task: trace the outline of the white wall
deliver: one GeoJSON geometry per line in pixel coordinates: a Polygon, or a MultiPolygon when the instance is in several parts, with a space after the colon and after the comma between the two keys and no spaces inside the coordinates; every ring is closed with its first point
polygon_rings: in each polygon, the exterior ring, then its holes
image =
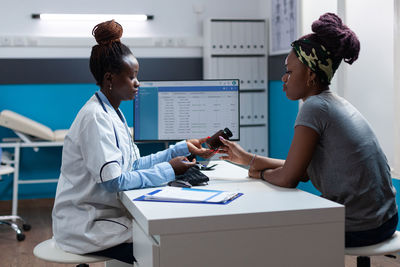
{"type": "Polygon", "coordinates": [[[371,124],[388,159],[393,168],[394,161],[395,129],[395,104],[394,81],[394,0],[371,0],[367,1],[363,0],[353,0],[351,1],[345,1],[346,15],[345,22],[358,35],[361,45],[359,59],[350,66],[346,66],[344,97],[352,103],[367,119],[371,124]]]}
{"type": "Polygon", "coordinates": [[[88,57],[90,50],[89,46],[95,44],[90,31],[99,22],[45,22],[31,18],[31,13],[120,13],[124,14],[139,13],[154,15],[154,20],[140,23],[128,23],[120,21],[124,28],[124,38],[132,39],[127,43],[135,49],[134,53],[138,56],[158,57],[163,56],[201,56],[202,32],[202,25],[203,19],[208,17],[229,18],[265,18],[268,13],[266,9],[268,0],[168,0],[137,1],[129,0],[115,0],[111,2],[104,0],[70,0],[66,2],[50,0],[21,0],[9,1],[1,0],[3,14],[0,19],[0,57],[6,58],[25,57],[88,57]],[[69,37],[64,39],[54,37],[69,37]],[[7,45],[10,41],[13,45],[7,45]]]}
{"type": "Polygon", "coordinates": [[[395,44],[394,53],[394,91],[395,99],[394,97],[395,105],[395,109],[394,124],[395,128],[394,145],[394,165],[393,163],[394,171],[394,176],[399,179],[400,175],[400,75],[398,75],[400,72],[400,5],[399,1],[395,1],[394,12],[395,10],[394,19],[394,46],[395,44]]]}
{"type": "MultiPolygon", "coordinates": [[[[316,20],[318,20],[321,15],[328,12],[334,13],[338,14],[338,7],[337,0],[305,0],[307,1],[302,1],[300,13],[301,14],[300,29],[300,35],[302,36],[308,34],[312,32],[311,27],[312,23],[316,20]]],[[[335,92],[338,92],[338,75],[335,75],[331,82],[330,89],[335,92]]]]}

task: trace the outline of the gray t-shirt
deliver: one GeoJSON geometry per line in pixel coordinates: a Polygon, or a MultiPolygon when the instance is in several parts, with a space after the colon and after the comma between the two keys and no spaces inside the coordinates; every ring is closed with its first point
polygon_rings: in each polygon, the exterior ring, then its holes
{"type": "Polygon", "coordinates": [[[376,228],[389,219],[397,212],[395,197],[396,192],[392,184],[390,170],[386,158],[370,125],[357,109],[344,99],[327,90],[317,95],[308,97],[301,107],[294,126],[302,125],[309,127],[316,131],[320,137],[311,161],[307,169],[307,173],[314,186],[322,193],[323,197],[346,206],[346,231],[362,231],[376,228]]]}

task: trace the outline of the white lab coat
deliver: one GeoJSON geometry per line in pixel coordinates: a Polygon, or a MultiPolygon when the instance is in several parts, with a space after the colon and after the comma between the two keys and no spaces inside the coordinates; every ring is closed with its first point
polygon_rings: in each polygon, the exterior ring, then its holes
{"type": "MultiPolygon", "coordinates": [[[[58,183],[55,202],[52,215],[53,221],[53,234],[56,242],[63,250],[79,254],[83,254],[102,250],[126,242],[132,242],[132,235],[131,222],[119,200],[117,193],[109,193],[100,183],[119,177],[123,172],[132,170],[132,163],[140,157],[138,149],[132,140],[127,127],[102,93],[98,92],[101,96],[102,102],[94,95],[79,112],[65,139],[63,148],[61,173],[58,183]]],[[[159,185],[174,179],[174,172],[171,166],[167,161],[172,157],[171,153],[165,153],[159,152],[158,158],[153,156],[146,157],[142,164],[137,164],[140,160],[134,163],[143,169],[152,168],[151,170],[147,170],[148,180],[156,176],[157,181],[150,185],[159,185]]],[[[149,186],[149,182],[143,182],[143,186],[149,186]]]]}

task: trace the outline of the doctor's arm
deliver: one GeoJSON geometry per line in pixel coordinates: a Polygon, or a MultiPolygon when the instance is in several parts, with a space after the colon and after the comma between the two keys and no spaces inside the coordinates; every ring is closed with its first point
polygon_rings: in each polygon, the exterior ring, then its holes
{"type": "Polygon", "coordinates": [[[134,162],[132,168],[133,170],[146,169],[152,168],[155,165],[164,162],[166,162],[178,156],[186,156],[190,154],[186,141],[181,141],[172,146],[168,147],[170,148],[164,150],[147,156],[141,157],[134,162]]]}
{"type": "Polygon", "coordinates": [[[182,156],[180,157],[176,157],[168,162],[164,162],[159,164],[156,164],[153,168],[147,169],[129,171],[122,173],[119,177],[100,183],[108,192],[118,192],[128,190],[142,188],[159,186],[163,185],[168,182],[175,179],[175,175],[183,174],[188,168],[192,167],[196,163],[185,163],[182,161],[186,158],[182,156]]]}
{"type": "Polygon", "coordinates": [[[297,186],[300,181],[307,181],[306,172],[307,168],[311,160],[319,139],[319,134],[314,130],[306,126],[299,125],[295,127],[294,136],[292,142],[287,158],[282,166],[274,169],[267,169],[263,171],[263,177],[261,177],[261,170],[249,169],[249,176],[255,178],[262,178],[266,181],[277,186],[293,188],[297,186]]]}
{"type": "Polygon", "coordinates": [[[178,156],[187,156],[190,154],[198,155],[204,158],[210,158],[214,153],[212,150],[204,148],[201,146],[208,138],[202,138],[200,139],[192,139],[181,141],[167,149],[144,157],[142,157],[135,161],[133,165],[133,169],[140,169],[151,168],[155,164],[163,162],[168,161],[178,156]]]}

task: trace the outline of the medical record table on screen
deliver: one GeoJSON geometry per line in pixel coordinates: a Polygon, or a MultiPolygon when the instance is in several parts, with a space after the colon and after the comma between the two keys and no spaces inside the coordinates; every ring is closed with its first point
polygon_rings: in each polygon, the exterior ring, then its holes
{"type": "Polygon", "coordinates": [[[171,141],[192,138],[200,138],[212,135],[217,131],[227,127],[232,131],[233,135],[232,140],[239,140],[239,118],[240,114],[239,105],[239,84],[238,80],[231,79],[229,80],[210,80],[188,81],[151,81],[141,82],[138,93],[134,102],[134,137],[135,141],[171,141]]]}

